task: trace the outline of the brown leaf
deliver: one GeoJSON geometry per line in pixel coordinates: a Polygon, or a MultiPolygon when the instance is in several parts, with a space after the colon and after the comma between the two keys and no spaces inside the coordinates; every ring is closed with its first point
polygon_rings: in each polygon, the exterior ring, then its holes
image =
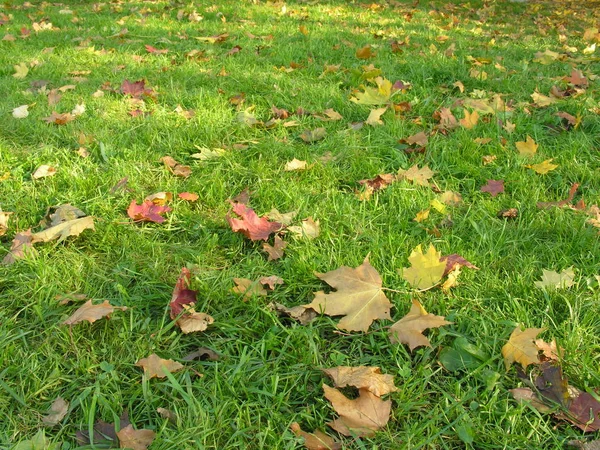
{"type": "Polygon", "coordinates": [[[138,367],[142,367],[146,376],[150,379],[154,377],[161,378],[166,378],[165,371],[172,373],[177,372],[185,367],[181,364],[172,360],[166,360],[159,357],[155,354],[149,355],[149,357],[141,359],[134,364],[138,367]]]}
{"type": "Polygon", "coordinates": [[[69,407],[69,403],[59,396],[55,400],[52,404],[46,416],[42,417],[42,421],[44,425],[49,426],[53,426],[59,423],[66,416],[69,407]]]}
{"type": "Polygon", "coordinates": [[[429,186],[428,180],[433,176],[435,172],[430,169],[427,165],[420,169],[416,164],[407,170],[399,169],[398,174],[398,178],[403,178],[408,180],[418,185],[423,186],[429,186]]]}
{"type": "Polygon", "coordinates": [[[463,266],[475,270],[479,270],[479,268],[461,256],[457,254],[451,254],[446,256],[442,256],[439,261],[446,261],[446,265],[443,276],[445,276],[456,268],[463,266]]]}
{"type": "Polygon", "coordinates": [[[158,223],[162,223],[167,219],[161,216],[163,214],[171,211],[171,207],[157,205],[151,201],[145,200],[142,204],[138,205],[135,200],[132,200],[127,211],[128,216],[135,221],[146,221],[158,223]]]}
{"type": "Polygon", "coordinates": [[[154,90],[146,88],[145,80],[139,80],[135,82],[131,82],[127,79],[122,82],[121,91],[124,95],[128,95],[134,98],[140,98],[144,96],[155,96],[154,90]]]}
{"type": "Polygon", "coordinates": [[[479,118],[479,114],[476,110],[471,113],[466,109],[464,109],[464,118],[460,119],[460,123],[462,127],[468,129],[472,129],[477,123],[479,118]]]}
{"type": "Polygon", "coordinates": [[[232,278],[236,285],[232,290],[232,292],[244,295],[244,301],[245,301],[255,295],[260,296],[266,296],[268,292],[264,289],[259,281],[253,281],[249,279],[243,278],[232,278]]]}
{"type": "Polygon", "coordinates": [[[188,334],[194,332],[204,331],[214,322],[214,318],[206,313],[196,312],[192,304],[188,305],[183,305],[184,314],[179,317],[176,323],[184,334],[188,334]]]}
{"type": "Polygon", "coordinates": [[[539,363],[539,359],[538,354],[539,350],[535,343],[535,339],[537,335],[545,330],[545,328],[528,328],[522,331],[518,325],[513,331],[508,341],[502,348],[502,352],[507,372],[514,361],[521,364],[525,370],[529,364],[535,364],[539,363]]]}
{"type": "Polygon", "coordinates": [[[216,361],[220,359],[220,355],[213,350],[209,348],[205,347],[200,347],[195,351],[190,353],[181,359],[185,361],[204,360],[216,361]]]}
{"type": "Polygon", "coordinates": [[[106,300],[100,304],[93,305],[91,300],[89,300],[79,308],[68,318],[61,323],[64,325],[72,325],[77,324],[85,320],[91,323],[95,322],[95,321],[105,317],[109,317],[115,310],[120,310],[125,311],[128,307],[117,307],[113,306],[106,300]]]}
{"type": "Polygon", "coordinates": [[[284,280],[280,277],[274,275],[270,276],[261,277],[258,282],[264,286],[268,286],[270,290],[274,290],[275,289],[275,285],[282,285],[284,284],[284,280]]]}
{"type": "Polygon", "coordinates": [[[539,399],[537,394],[530,388],[520,388],[510,389],[509,391],[515,400],[520,403],[528,403],[537,410],[543,413],[546,413],[552,411],[552,408],[548,406],[542,401],[539,399]]]}
{"type": "Polygon", "coordinates": [[[8,230],[8,221],[12,212],[3,212],[0,208],[0,236],[1,236],[5,235],[7,230],[8,230]]]}
{"type": "Polygon", "coordinates": [[[95,230],[93,218],[94,217],[88,216],[66,221],[31,235],[32,240],[31,243],[34,244],[38,242],[48,242],[52,240],[58,239],[59,242],[71,236],[77,236],[87,229],[95,230]]]}
{"type": "Polygon", "coordinates": [[[394,383],[392,375],[388,375],[382,374],[379,367],[368,367],[364,366],[356,367],[340,366],[335,368],[323,369],[321,370],[332,379],[336,388],[342,388],[348,386],[352,386],[361,389],[365,389],[370,392],[379,397],[398,390],[394,383]]]}
{"type": "Polygon", "coordinates": [[[36,252],[32,245],[33,238],[30,228],[28,231],[22,232],[16,234],[13,240],[9,253],[6,254],[2,261],[2,265],[8,265],[13,264],[16,260],[20,259],[25,258],[27,254],[35,254],[36,252]]]}
{"type": "Polygon", "coordinates": [[[261,245],[263,245],[263,249],[268,255],[268,261],[276,260],[282,258],[284,255],[284,250],[288,244],[288,243],[282,240],[279,236],[275,236],[274,245],[272,246],[266,242],[261,245]]]}
{"type": "Polygon", "coordinates": [[[284,226],[277,222],[270,222],[267,218],[258,216],[253,209],[241,203],[234,202],[230,201],[232,208],[232,212],[242,218],[240,219],[228,215],[227,220],[231,228],[235,232],[239,232],[248,238],[253,241],[262,240],[267,241],[270,235],[280,230],[284,226]]]}
{"type": "Polygon", "coordinates": [[[381,174],[371,179],[358,180],[358,184],[369,186],[373,191],[377,191],[382,189],[393,183],[397,178],[392,174],[381,174]]]}
{"type": "Polygon", "coordinates": [[[416,134],[408,137],[409,138],[404,139],[400,139],[399,142],[404,143],[408,145],[416,145],[423,146],[427,145],[428,141],[428,139],[427,135],[423,132],[420,132],[416,134]]]}
{"type": "Polygon", "coordinates": [[[487,192],[489,193],[493,196],[491,197],[495,197],[499,194],[504,192],[504,180],[488,180],[486,185],[482,186],[480,189],[481,192],[487,192]]]}
{"type": "Polygon", "coordinates": [[[567,199],[562,200],[555,202],[538,202],[537,207],[542,209],[546,208],[555,207],[553,206],[559,207],[566,206],[571,204],[576,193],[579,187],[579,183],[574,183],[571,187],[567,199]]]}
{"type": "Polygon", "coordinates": [[[181,177],[186,178],[190,176],[192,172],[190,166],[183,165],[177,162],[176,160],[169,156],[165,156],[160,159],[165,165],[169,170],[173,174],[181,177]]]}
{"type": "Polygon", "coordinates": [[[314,221],[311,216],[307,218],[303,219],[300,226],[291,226],[286,228],[291,232],[297,237],[301,238],[305,238],[311,240],[317,238],[320,234],[320,221],[318,220],[314,221]]]}
{"type": "Polygon", "coordinates": [[[156,434],[154,431],[145,429],[138,430],[134,430],[130,423],[127,427],[123,428],[117,433],[120,443],[120,448],[126,448],[134,450],[146,450],[153,441],[156,434]]]}
{"type": "Polygon", "coordinates": [[[38,179],[46,177],[54,176],[57,172],[55,168],[51,166],[47,165],[40,165],[35,171],[32,175],[33,180],[34,179],[38,179]]]}
{"type": "Polygon", "coordinates": [[[358,49],[357,49],[355,54],[358,59],[368,59],[374,57],[376,54],[372,52],[372,49],[370,45],[367,45],[363,47],[358,49]]]}
{"type": "Polygon", "coordinates": [[[377,271],[370,264],[366,258],[363,263],[355,269],[344,266],[324,274],[315,274],[337,291],[326,294],[322,291],[317,292],[313,301],[309,304],[303,306],[324,314],[332,316],[344,316],[336,326],[340,329],[350,331],[367,331],[374,320],[381,319],[391,319],[390,312],[392,305],[382,290],[382,280],[377,271]]]}
{"type": "Polygon", "coordinates": [[[290,427],[296,436],[301,436],[304,440],[304,446],[309,450],[341,450],[342,448],[341,444],[337,442],[331,437],[319,430],[310,433],[303,431],[298,423],[294,422],[290,427]]]}
{"type": "Polygon", "coordinates": [[[327,425],[345,436],[370,436],[374,435],[376,431],[384,427],[389,420],[391,409],[391,401],[385,401],[365,389],[359,389],[359,397],[355,399],[351,400],[346,397],[336,389],[323,385],[325,396],[331,403],[333,408],[340,417],[327,425]]]}
{"type": "Polygon", "coordinates": [[[417,300],[413,299],[411,309],[407,315],[390,327],[390,339],[392,343],[400,342],[408,345],[411,351],[420,346],[432,347],[430,341],[422,333],[425,329],[434,328],[453,323],[446,321],[443,316],[438,316],[428,313],[417,300]]]}
{"type": "Polygon", "coordinates": [[[74,120],[75,116],[70,113],[60,113],[53,111],[51,115],[42,119],[49,124],[63,125],[74,120]]]}
{"type": "Polygon", "coordinates": [[[305,142],[310,143],[324,139],[327,133],[325,128],[322,127],[311,130],[305,130],[299,137],[305,142]]]}
{"type": "Polygon", "coordinates": [[[182,192],[184,193],[179,193],[178,196],[181,199],[186,201],[193,202],[197,201],[199,199],[199,195],[194,193],[186,192],[182,192]]]}
{"type": "Polygon", "coordinates": [[[293,319],[298,320],[303,326],[313,321],[316,317],[318,315],[316,311],[311,308],[307,308],[300,305],[289,308],[284,305],[277,303],[273,303],[269,304],[270,308],[275,310],[281,315],[286,315],[293,319]]]}

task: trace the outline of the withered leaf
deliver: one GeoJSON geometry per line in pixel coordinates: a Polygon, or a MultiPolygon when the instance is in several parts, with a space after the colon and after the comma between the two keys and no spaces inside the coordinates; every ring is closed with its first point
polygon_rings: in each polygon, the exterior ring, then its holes
{"type": "Polygon", "coordinates": [[[305,130],[299,137],[305,142],[310,143],[318,141],[324,139],[327,133],[325,128],[322,127],[311,130],[305,130]]]}
{"type": "Polygon", "coordinates": [[[183,306],[197,303],[197,291],[189,289],[189,285],[191,281],[191,272],[185,266],[182,270],[174,288],[169,306],[171,319],[177,318],[183,311],[183,306]]]}
{"type": "Polygon", "coordinates": [[[420,289],[428,289],[439,283],[442,278],[445,271],[446,265],[441,259],[441,254],[431,245],[426,253],[423,253],[421,245],[418,245],[411,253],[408,259],[412,267],[402,269],[402,277],[415,288],[420,289]]]}
{"type": "Polygon", "coordinates": [[[371,179],[367,179],[359,180],[358,183],[362,185],[366,185],[374,191],[377,191],[382,189],[393,183],[397,178],[392,174],[380,174],[375,177],[371,179]]]}
{"type": "Polygon", "coordinates": [[[89,300],[75,311],[70,317],[63,321],[63,325],[72,325],[77,324],[85,320],[91,323],[95,322],[95,321],[105,317],[109,317],[115,310],[119,310],[126,311],[127,307],[112,306],[107,300],[100,304],[93,305],[91,300],[89,300]]]}
{"type": "Polygon", "coordinates": [[[276,260],[281,258],[284,254],[284,250],[288,244],[284,241],[278,236],[275,236],[274,243],[273,247],[267,243],[263,243],[263,249],[268,255],[268,261],[276,260]]]}
{"type": "Polygon", "coordinates": [[[131,82],[127,79],[122,82],[121,87],[121,91],[124,95],[128,95],[134,98],[140,98],[145,95],[148,96],[152,96],[155,94],[152,89],[146,88],[146,84],[145,80],[139,80],[135,82],[131,82]]]}
{"type": "Polygon", "coordinates": [[[244,300],[248,299],[255,295],[260,296],[266,296],[268,292],[264,289],[259,281],[253,281],[249,279],[245,278],[232,278],[236,285],[232,290],[232,292],[244,295],[244,300]]]}
{"type": "Polygon", "coordinates": [[[166,378],[165,371],[172,373],[176,372],[184,368],[183,365],[170,359],[166,360],[159,357],[155,354],[153,354],[148,357],[141,359],[135,364],[138,367],[142,367],[146,376],[150,379],[154,377],[161,378],[166,378]]]}
{"type": "Polygon", "coordinates": [[[165,206],[157,205],[151,201],[146,200],[141,204],[138,205],[136,201],[132,199],[127,211],[129,217],[135,221],[146,221],[158,223],[162,223],[167,219],[161,215],[171,211],[171,207],[165,206]]]}
{"type": "Polygon", "coordinates": [[[317,292],[313,301],[309,304],[303,306],[330,316],[344,316],[336,326],[340,329],[350,331],[367,331],[374,320],[381,319],[391,319],[390,312],[392,305],[382,290],[382,280],[377,271],[370,264],[367,258],[361,265],[354,269],[344,266],[324,274],[315,274],[337,291],[326,294],[322,291],[317,292]]]}
{"type": "Polygon", "coordinates": [[[38,242],[48,242],[52,240],[58,239],[59,242],[71,236],[77,236],[87,229],[95,230],[93,218],[94,217],[88,216],[66,221],[31,235],[31,243],[34,244],[38,242]]]}
{"type": "Polygon", "coordinates": [[[253,209],[244,204],[230,201],[232,208],[232,212],[242,218],[240,219],[228,215],[227,220],[231,228],[235,232],[239,232],[248,238],[253,241],[262,240],[266,241],[272,233],[279,231],[284,226],[277,222],[270,222],[266,217],[259,217],[253,209]]]}
{"type": "Polygon", "coordinates": [[[40,165],[35,171],[32,175],[33,180],[34,179],[38,179],[53,176],[55,175],[57,171],[54,167],[47,165],[40,165]]]}
{"type": "Polygon", "coordinates": [[[12,212],[5,212],[0,209],[0,236],[4,235],[8,229],[8,221],[12,212]]]}
{"type": "Polygon", "coordinates": [[[190,353],[182,358],[182,360],[187,361],[202,360],[206,360],[215,361],[220,359],[220,355],[212,349],[205,347],[200,347],[195,351],[190,353]]]}
{"type": "Polygon", "coordinates": [[[536,287],[543,288],[559,289],[563,289],[571,287],[575,284],[574,280],[575,274],[573,267],[565,269],[559,273],[558,272],[544,269],[542,270],[543,274],[541,280],[534,283],[536,287]]]}
{"type": "Polygon", "coordinates": [[[28,254],[35,254],[36,252],[32,245],[33,238],[30,228],[28,231],[22,232],[16,234],[13,240],[9,253],[6,254],[2,261],[2,265],[8,265],[13,264],[16,260],[24,258],[28,254]]]}
{"type": "Polygon", "coordinates": [[[293,319],[298,320],[303,326],[311,322],[317,317],[318,313],[314,310],[301,305],[296,306],[292,307],[287,307],[279,303],[273,303],[269,304],[270,308],[275,310],[281,315],[286,315],[293,319]]]}
{"type": "Polygon", "coordinates": [[[264,286],[268,286],[270,290],[274,290],[276,285],[282,285],[284,284],[284,280],[280,277],[274,275],[268,276],[261,277],[258,282],[264,286]]]}
{"type": "Polygon", "coordinates": [[[384,401],[379,397],[370,392],[366,389],[359,389],[359,397],[352,400],[349,399],[336,389],[323,385],[325,396],[331,403],[333,408],[340,417],[332,422],[328,423],[333,429],[346,436],[370,436],[374,435],[376,431],[384,427],[389,420],[391,409],[391,401],[384,401]]]}
{"type": "Polygon", "coordinates": [[[189,177],[191,174],[191,170],[190,166],[183,165],[179,163],[173,158],[169,156],[165,156],[161,158],[161,160],[169,170],[172,174],[185,178],[189,177]]]}
{"type": "Polygon", "coordinates": [[[55,400],[52,404],[48,413],[42,419],[43,424],[47,426],[53,426],[59,423],[66,416],[69,407],[69,403],[59,396],[55,400]]]}
{"type": "Polygon", "coordinates": [[[420,169],[416,164],[407,170],[399,169],[398,174],[398,178],[403,178],[408,180],[414,183],[421,186],[429,186],[428,180],[433,176],[435,172],[430,169],[427,165],[420,169]]]}
{"type": "Polygon", "coordinates": [[[348,386],[352,386],[361,389],[365,389],[370,392],[379,397],[398,390],[394,384],[393,375],[382,374],[379,367],[370,367],[362,366],[356,367],[340,366],[335,368],[323,369],[321,370],[332,379],[336,388],[342,388],[348,386]]]}
{"type": "Polygon", "coordinates": [[[134,430],[131,424],[123,428],[117,433],[120,443],[120,448],[128,448],[134,450],[146,450],[153,441],[156,434],[154,431],[146,429],[134,430]]]}
{"type": "Polygon", "coordinates": [[[293,233],[296,237],[309,239],[310,240],[314,239],[318,237],[320,233],[320,220],[313,221],[312,217],[307,217],[309,218],[303,219],[300,226],[292,226],[288,227],[288,230],[293,233]]]}
{"type": "Polygon", "coordinates": [[[507,372],[514,361],[520,363],[525,370],[529,364],[536,364],[539,362],[538,353],[539,349],[535,343],[535,339],[538,334],[545,330],[545,328],[528,328],[522,331],[518,325],[513,331],[508,341],[502,348],[502,352],[507,372]]]}
{"type": "Polygon", "coordinates": [[[445,261],[446,265],[443,276],[445,276],[450,272],[454,270],[455,268],[463,266],[475,270],[479,270],[479,268],[461,256],[457,254],[451,254],[446,256],[442,256],[439,261],[445,261]]]}
{"type": "Polygon", "coordinates": [[[337,442],[330,436],[319,430],[310,433],[303,431],[298,423],[294,422],[290,427],[294,434],[303,438],[304,440],[304,446],[309,450],[341,450],[342,448],[341,444],[337,442]]]}
{"type": "Polygon", "coordinates": [[[413,299],[411,308],[408,314],[390,327],[390,339],[392,343],[400,342],[408,345],[411,351],[420,346],[432,347],[428,338],[421,333],[428,328],[437,328],[444,325],[453,323],[446,321],[444,317],[431,314],[427,312],[417,300],[413,299]]]}
{"type": "Polygon", "coordinates": [[[504,192],[504,180],[488,180],[486,185],[482,186],[480,189],[481,192],[489,192],[492,197],[496,197],[499,194],[504,192]]]}
{"type": "Polygon", "coordinates": [[[60,113],[53,111],[51,115],[42,119],[49,124],[64,125],[74,120],[75,116],[70,113],[60,113]]]}

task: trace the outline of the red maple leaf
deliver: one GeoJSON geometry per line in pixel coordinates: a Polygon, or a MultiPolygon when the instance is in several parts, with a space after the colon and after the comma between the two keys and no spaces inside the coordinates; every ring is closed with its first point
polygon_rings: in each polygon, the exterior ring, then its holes
{"type": "Polygon", "coordinates": [[[168,49],[158,49],[150,45],[145,45],[146,50],[150,53],[153,54],[164,54],[168,53],[168,49]]]}
{"type": "Polygon", "coordinates": [[[146,88],[145,80],[139,80],[135,82],[132,82],[126,79],[122,83],[121,88],[121,92],[126,95],[129,95],[135,98],[140,98],[145,95],[152,97],[155,94],[153,90],[146,88]]]}
{"type": "Polygon", "coordinates": [[[483,186],[480,188],[481,192],[486,192],[490,193],[493,197],[497,196],[499,194],[504,192],[504,180],[488,180],[487,184],[483,186]]]}
{"type": "Polygon", "coordinates": [[[182,269],[172,294],[172,298],[170,304],[170,315],[171,319],[175,319],[182,313],[184,309],[183,305],[195,304],[197,300],[197,291],[188,289],[191,277],[190,271],[184,267],[182,269]]]}
{"type": "Polygon", "coordinates": [[[163,223],[166,219],[160,215],[171,211],[171,207],[157,205],[151,201],[145,200],[142,204],[138,205],[135,200],[132,200],[127,210],[128,216],[135,221],[146,221],[158,223],[163,223]]]}
{"type": "Polygon", "coordinates": [[[253,209],[243,204],[230,201],[232,207],[232,211],[238,216],[242,218],[240,219],[228,215],[227,219],[233,231],[241,233],[253,241],[262,240],[267,240],[271,234],[280,230],[284,226],[280,223],[276,222],[271,222],[264,217],[258,217],[258,216],[253,209]]]}

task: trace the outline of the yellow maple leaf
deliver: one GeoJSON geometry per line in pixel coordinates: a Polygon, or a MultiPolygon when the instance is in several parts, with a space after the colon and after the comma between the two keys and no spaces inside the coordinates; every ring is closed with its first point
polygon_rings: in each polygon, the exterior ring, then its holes
{"type": "Polygon", "coordinates": [[[15,74],[14,72],[13,77],[18,79],[22,79],[26,77],[29,71],[28,67],[25,63],[21,63],[19,64],[14,66],[15,74]]]}
{"type": "Polygon", "coordinates": [[[525,142],[521,141],[515,143],[520,156],[530,157],[536,154],[538,148],[538,144],[536,144],[534,140],[528,135],[525,142]]]}
{"type": "Polygon", "coordinates": [[[463,127],[467,129],[471,129],[477,124],[479,117],[479,113],[475,110],[471,113],[466,109],[464,109],[464,118],[460,119],[460,123],[463,127]]]}
{"type": "Polygon", "coordinates": [[[430,328],[435,328],[452,323],[445,320],[444,317],[428,313],[417,300],[413,299],[411,308],[408,314],[390,327],[390,339],[392,343],[400,342],[408,345],[411,351],[420,346],[425,346],[432,347],[427,337],[422,334],[423,331],[430,328]]]}
{"type": "Polygon", "coordinates": [[[445,270],[446,262],[440,261],[441,255],[431,244],[426,254],[423,252],[420,244],[412,252],[408,259],[411,264],[411,268],[404,268],[402,274],[403,278],[414,287],[418,289],[428,289],[434,286],[441,280],[445,270]]]}
{"type": "Polygon", "coordinates": [[[398,174],[398,178],[404,178],[411,181],[415,184],[423,186],[429,186],[428,180],[433,176],[435,172],[430,169],[427,165],[420,169],[416,164],[407,170],[399,169],[398,174]]]}
{"type": "Polygon", "coordinates": [[[513,362],[519,362],[525,370],[529,364],[534,364],[539,362],[538,354],[539,348],[535,343],[535,339],[539,333],[545,330],[545,328],[528,328],[522,331],[518,325],[513,331],[508,342],[502,347],[502,353],[507,371],[513,362]]]}
{"type": "Polygon", "coordinates": [[[359,92],[355,94],[355,97],[351,97],[350,101],[358,104],[373,105],[379,105],[387,103],[390,99],[392,94],[392,82],[381,77],[378,77],[374,80],[377,85],[377,88],[371,87],[364,87],[364,92],[359,92]]]}
{"type": "Polygon", "coordinates": [[[536,173],[541,174],[546,174],[551,171],[555,170],[558,166],[558,165],[552,163],[553,159],[550,159],[546,160],[541,163],[529,165],[524,165],[524,167],[534,170],[536,173]]]}

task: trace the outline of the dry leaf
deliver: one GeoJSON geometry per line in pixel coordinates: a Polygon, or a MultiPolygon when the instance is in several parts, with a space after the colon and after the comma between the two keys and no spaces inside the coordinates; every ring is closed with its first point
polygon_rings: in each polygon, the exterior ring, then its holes
{"type": "Polygon", "coordinates": [[[499,194],[504,192],[504,180],[488,180],[486,185],[482,186],[480,189],[481,192],[489,192],[492,197],[496,197],[499,194]]]}
{"type": "Polygon", "coordinates": [[[389,80],[378,77],[373,81],[377,84],[377,88],[369,87],[364,87],[364,93],[357,92],[354,97],[350,97],[350,101],[358,104],[371,105],[380,105],[388,103],[391,97],[393,85],[389,80]]]}
{"type": "Polygon", "coordinates": [[[419,132],[414,135],[408,137],[408,138],[400,140],[400,142],[405,143],[408,145],[416,145],[423,146],[427,145],[428,141],[428,139],[427,135],[423,132],[419,132]]]}
{"type": "Polygon", "coordinates": [[[69,403],[59,396],[52,404],[46,416],[42,417],[42,423],[47,426],[53,426],[59,423],[66,416],[69,407],[69,403]]]}
{"type": "Polygon", "coordinates": [[[66,221],[39,232],[32,234],[32,239],[31,243],[34,244],[38,242],[48,242],[52,240],[58,239],[59,242],[71,236],[77,236],[87,229],[95,230],[93,218],[94,217],[88,216],[66,221]]]}
{"type": "Polygon", "coordinates": [[[179,193],[178,196],[181,199],[186,201],[193,202],[197,201],[199,199],[199,195],[194,193],[186,192],[182,192],[184,193],[179,193]]]}
{"type": "Polygon", "coordinates": [[[54,167],[47,165],[40,165],[35,171],[32,175],[33,180],[34,179],[38,179],[46,177],[54,176],[55,175],[57,171],[54,167]]]}
{"type": "Polygon", "coordinates": [[[341,444],[337,442],[331,437],[319,430],[312,433],[304,432],[298,423],[294,422],[290,427],[296,436],[301,436],[304,440],[304,446],[309,450],[341,450],[342,448],[341,444]]]}
{"type": "Polygon", "coordinates": [[[344,266],[324,274],[315,274],[322,280],[336,290],[326,295],[323,291],[317,292],[313,301],[309,304],[303,306],[313,309],[318,312],[331,316],[344,316],[336,326],[340,329],[350,331],[362,331],[366,332],[374,320],[381,319],[391,319],[390,312],[392,305],[382,290],[382,280],[377,271],[370,264],[366,258],[363,263],[355,269],[344,266]]]}
{"type": "Polygon", "coordinates": [[[42,119],[49,124],[64,125],[74,120],[76,118],[70,113],[60,113],[53,111],[51,115],[42,119]]]}
{"type": "Polygon", "coordinates": [[[0,236],[4,235],[8,229],[8,221],[12,212],[3,212],[0,208],[0,236]]]}
{"type": "Polygon", "coordinates": [[[558,167],[560,167],[556,164],[552,163],[553,159],[549,159],[547,160],[546,160],[541,163],[529,165],[524,165],[524,167],[529,168],[535,171],[536,173],[541,174],[546,174],[554,170],[558,167]]]}
{"type": "Polygon", "coordinates": [[[267,291],[263,287],[259,281],[253,281],[249,279],[245,278],[232,278],[236,285],[232,290],[232,292],[244,295],[244,302],[250,298],[255,295],[260,296],[267,296],[267,291]]]}
{"type": "Polygon", "coordinates": [[[342,388],[348,386],[352,386],[361,389],[365,389],[370,392],[379,397],[398,390],[394,384],[393,375],[382,374],[379,367],[368,367],[364,366],[356,367],[340,366],[335,368],[323,369],[321,370],[332,379],[336,388],[342,388]]]}
{"type": "Polygon", "coordinates": [[[359,397],[355,399],[351,400],[346,397],[336,389],[323,385],[325,396],[331,403],[333,408],[340,417],[327,425],[345,436],[370,436],[374,435],[376,431],[384,427],[389,420],[391,409],[391,401],[385,401],[365,389],[359,389],[359,397]]]}
{"type": "Polygon", "coordinates": [[[451,206],[456,206],[462,203],[462,197],[459,193],[451,191],[445,191],[440,195],[439,200],[444,204],[451,206]]]}
{"type": "Polygon", "coordinates": [[[134,450],[146,450],[150,446],[154,439],[156,434],[154,431],[146,429],[134,430],[131,424],[130,424],[116,433],[119,439],[120,448],[126,448],[134,450]]]}
{"type": "Polygon", "coordinates": [[[278,236],[275,236],[274,243],[273,247],[267,243],[263,243],[263,249],[268,255],[268,261],[276,260],[282,258],[284,255],[284,250],[288,244],[284,241],[278,236]]]}
{"type": "Polygon", "coordinates": [[[402,277],[412,286],[418,289],[428,289],[440,282],[445,271],[446,263],[441,260],[441,255],[431,244],[426,254],[422,252],[421,245],[418,245],[411,253],[408,259],[412,267],[402,269],[402,277]]]}
{"type": "Polygon", "coordinates": [[[28,117],[29,113],[28,109],[30,105],[22,105],[18,107],[17,107],[12,110],[12,116],[17,119],[22,119],[28,117]]]}
{"type": "Polygon", "coordinates": [[[306,325],[314,320],[318,315],[316,311],[311,308],[307,308],[300,305],[289,308],[284,305],[277,303],[272,303],[268,306],[281,314],[284,314],[300,322],[302,325],[306,325]]]}
{"type": "Polygon", "coordinates": [[[314,239],[318,237],[320,233],[320,221],[318,220],[314,221],[311,217],[309,217],[305,219],[304,218],[300,226],[291,226],[287,229],[297,237],[306,238],[310,240],[314,239]]]}
{"type": "Polygon", "coordinates": [[[102,318],[107,317],[116,310],[126,311],[128,307],[117,307],[113,306],[106,300],[100,304],[93,305],[91,300],[89,300],[79,308],[68,318],[61,323],[64,325],[75,325],[85,320],[91,323],[102,318]]]}
{"type": "Polygon", "coordinates": [[[362,185],[366,186],[374,191],[377,191],[385,188],[389,185],[396,181],[396,177],[392,174],[380,174],[375,177],[376,178],[360,180],[357,182],[362,185]]]}
{"type": "Polygon", "coordinates": [[[375,53],[372,52],[372,49],[370,45],[369,45],[364,46],[364,47],[357,49],[355,54],[357,58],[362,59],[367,59],[371,58],[375,56],[375,53]]]}
{"type": "Polygon", "coordinates": [[[158,205],[149,200],[145,200],[142,204],[138,205],[135,200],[132,200],[127,210],[128,216],[135,221],[146,221],[158,223],[162,223],[167,219],[161,215],[171,211],[171,207],[158,205]]]}
{"type": "Polygon", "coordinates": [[[419,223],[421,223],[428,219],[430,213],[430,209],[426,209],[418,212],[417,213],[413,220],[419,223]]]}
{"type": "Polygon", "coordinates": [[[173,174],[181,177],[186,178],[190,176],[192,172],[190,166],[183,165],[177,162],[176,160],[169,156],[165,156],[160,159],[165,165],[169,170],[173,174]]]}
{"type": "Polygon", "coordinates": [[[177,319],[176,323],[184,334],[188,334],[194,332],[204,331],[214,322],[214,318],[206,313],[196,312],[192,304],[188,305],[187,304],[182,306],[185,313],[177,319]]]}
{"type": "Polygon", "coordinates": [[[372,126],[383,125],[383,120],[382,122],[381,117],[387,110],[387,105],[386,107],[380,108],[375,109],[371,110],[369,115],[365,122],[365,124],[372,126]]]}
{"type": "Polygon", "coordinates": [[[507,372],[514,361],[520,363],[525,370],[529,364],[535,364],[539,363],[538,353],[539,349],[535,343],[535,339],[539,333],[545,330],[545,328],[528,328],[522,331],[518,325],[513,331],[508,342],[502,347],[502,352],[507,372]]]}
{"type": "Polygon", "coordinates": [[[253,209],[242,203],[234,202],[230,201],[233,213],[242,218],[240,219],[228,215],[227,219],[232,231],[241,233],[252,241],[262,240],[267,241],[270,235],[280,230],[284,226],[280,223],[276,222],[271,222],[265,217],[259,217],[253,209]]]}
{"type": "Polygon", "coordinates": [[[472,129],[477,123],[479,118],[479,114],[476,110],[471,113],[466,109],[464,109],[464,118],[460,119],[460,123],[462,127],[468,129],[472,129]]]}
{"type": "Polygon", "coordinates": [[[515,143],[515,144],[520,156],[530,157],[535,155],[537,151],[538,146],[533,139],[528,135],[525,142],[521,141],[515,143]]]}
{"type": "Polygon", "coordinates": [[[141,359],[134,364],[138,367],[142,367],[146,376],[150,379],[154,377],[161,378],[166,378],[165,371],[172,373],[177,372],[185,367],[181,364],[172,360],[166,360],[159,357],[155,354],[149,355],[149,357],[141,359]]]}
{"type": "Polygon", "coordinates": [[[426,311],[418,301],[413,299],[411,308],[408,314],[390,327],[390,339],[392,343],[400,342],[408,345],[411,351],[420,346],[424,346],[431,347],[430,340],[421,333],[428,328],[437,328],[444,325],[453,323],[446,321],[444,317],[431,314],[426,311]]]}
{"type": "Polygon", "coordinates": [[[299,137],[305,142],[310,143],[318,141],[324,139],[327,133],[326,129],[322,127],[311,130],[305,130],[299,137]]]}
{"type": "Polygon", "coordinates": [[[429,186],[428,180],[433,176],[435,172],[430,169],[427,165],[420,169],[416,164],[407,170],[399,169],[398,173],[398,177],[406,179],[413,182],[415,184],[422,186],[429,186]]]}
{"type": "Polygon", "coordinates": [[[32,245],[32,239],[33,241],[31,230],[29,230],[22,232],[16,234],[13,240],[9,253],[6,254],[2,261],[2,265],[8,265],[13,264],[16,260],[24,258],[29,254],[35,254],[36,252],[32,245]]]}
{"type": "Polygon", "coordinates": [[[17,65],[12,66],[14,67],[15,72],[12,76],[17,79],[22,79],[26,77],[29,71],[29,69],[25,63],[20,63],[17,65]]]}
{"type": "Polygon", "coordinates": [[[294,159],[286,163],[286,164],[284,168],[285,171],[299,171],[307,169],[308,166],[306,161],[302,161],[295,158],[294,159]]]}
{"type": "Polygon", "coordinates": [[[272,220],[280,223],[287,226],[291,223],[297,214],[297,211],[293,211],[286,213],[280,213],[277,209],[273,208],[268,214],[267,212],[267,217],[272,220]]]}
{"type": "Polygon", "coordinates": [[[575,275],[573,267],[565,269],[560,273],[553,271],[543,269],[542,272],[543,272],[542,279],[534,283],[536,287],[543,288],[559,289],[563,289],[572,287],[575,283],[574,281],[575,275]]]}

